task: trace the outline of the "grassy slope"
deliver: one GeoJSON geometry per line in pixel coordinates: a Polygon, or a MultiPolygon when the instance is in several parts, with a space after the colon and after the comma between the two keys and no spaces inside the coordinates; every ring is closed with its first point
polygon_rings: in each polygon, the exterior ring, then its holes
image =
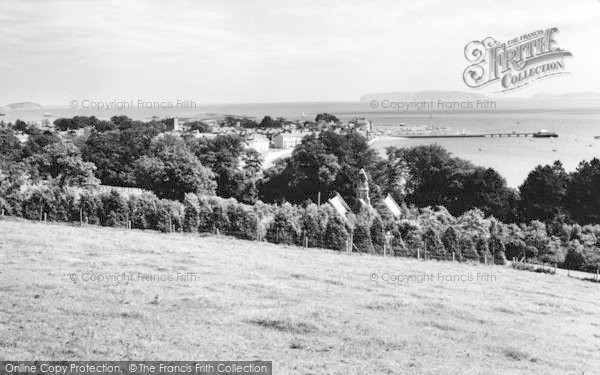
{"type": "Polygon", "coordinates": [[[60,225],[0,220],[0,359],[222,359],[272,359],[277,373],[329,374],[442,373],[600,373],[600,291],[595,284],[562,277],[517,271],[508,268],[364,256],[348,256],[325,250],[309,250],[222,238],[93,227],[81,228],[60,225]],[[402,284],[370,281],[371,273],[393,273],[476,274],[484,271],[497,277],[493,282],[433,282],[402,284]],[[83,282],[80,274],[85,273],[139,273],[161,275],[196,272],[196,281],[134,281],[126,284],[83,282]],[[65,273],[77,273],[78,280],[73,283],[65,273]]]}

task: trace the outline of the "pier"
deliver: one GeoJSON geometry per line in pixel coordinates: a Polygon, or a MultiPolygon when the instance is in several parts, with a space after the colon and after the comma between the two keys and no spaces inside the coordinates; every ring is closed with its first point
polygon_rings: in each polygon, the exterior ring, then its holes
{"type": "Polygon", "coordinates": [[[513,137],[554,137],[558,135],[551,136],[545,135],[540,136],[539,133],[527,132],[529,133],[515,132],[510,133],[491,133],[469,134],[436,134],[414,135],[397,135],[405,138],[490,138],[513,137]]]}

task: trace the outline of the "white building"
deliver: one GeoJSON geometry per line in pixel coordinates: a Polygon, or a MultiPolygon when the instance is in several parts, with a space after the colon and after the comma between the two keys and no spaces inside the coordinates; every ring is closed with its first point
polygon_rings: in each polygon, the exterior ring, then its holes
{"type": "Polygon", "coordinates": [[[273,138],[273,142],[276,148],[284,149],[291,148],[295,147],[302,142],[302,140],[306,134],[302,133],[281,133],[273,138]]]}
{"type": "Polygon", "coordinates": [[[247,143],[247,147],[255,150],[260,153],[264,153],[268,152],[270,147],[270,143],[267,137],[264,136],[259,134],[256,134],[249,138],[247,143]]]}

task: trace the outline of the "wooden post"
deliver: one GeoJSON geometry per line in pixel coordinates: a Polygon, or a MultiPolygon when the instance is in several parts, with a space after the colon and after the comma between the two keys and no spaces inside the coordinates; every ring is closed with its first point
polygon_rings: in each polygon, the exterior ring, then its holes
{"type": "Polygon", "coordinates": [[[421,249],[417,248],[417,259],[420,259],[420,250],[421,249]]]}
{"type": "Polygon", "coordinates": [[[346,253],[349,254],[349,244],[348,242],[350,241],[346,240],[345,242],[346,244],[346,253]]]}
{"type": "Polygon", "coordinates": [[[455,252],[452,252],[452,261],[455,262],[455,252]]]}
{"type": "Polygon", "coordinates": [[[83,226],[83,213],[82,208],[80,208],[80,212],[78,213],[80,213],[79,218],[80,216],[80,226],[83,226]]]}
{"type": "Polygon", "coordinates": [[[1,211],[1,216],[4,217],[4,216],[5,211],[3,207],[1,211]]]}
{"type": "Polygon", "coordinates": [[[322,205],[321,204],[321,193],[319,190],[318,195],[318,206],[322,205]]]}
{"type": "Polygon", "coordinates": [[[554,266],[554,272],[556,275],[557,268],[557,264],[555,261],[554,266]]]}
{"type": "Polygon", "coordinates": [[[40,223],[43,219],[43,207],[41,207],[40,210],[40,218],[39,216],[40,223]]]}
{"type": "Polygon", "coordinates": [[[307,248],[308,248],[308,238],[305,234],[304,239],[304,247],[307,248]]]}
{"type": "Polygon", "coordinates": [[[47,221],[47,214],[45,211],[43,217],[44,215],[44,223],[48,222],[47,221]]]}
{"type": "Polygon", "coordinates": [[[172,223],[171,216],[169,216],[168,224],[169,226],[169,232],[172,232],[172,223]]]}
{"type": "Polygon", "coordinates": [[[216,228],[216,232],[217,236],[220,236],[219,230],[220,229],[216,228]]]}

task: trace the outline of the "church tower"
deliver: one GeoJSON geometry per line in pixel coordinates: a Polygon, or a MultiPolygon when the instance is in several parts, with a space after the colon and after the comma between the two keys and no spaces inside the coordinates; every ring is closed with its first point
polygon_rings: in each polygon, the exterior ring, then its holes
{"type": "Polygon", "coordinates": [[[369,194],[368,176],[367,175],[364,169],[361,168],[356,188],[356,194],[358,199],[362,199],[366,204],[370,206],[371,204],[369,194]]]}

